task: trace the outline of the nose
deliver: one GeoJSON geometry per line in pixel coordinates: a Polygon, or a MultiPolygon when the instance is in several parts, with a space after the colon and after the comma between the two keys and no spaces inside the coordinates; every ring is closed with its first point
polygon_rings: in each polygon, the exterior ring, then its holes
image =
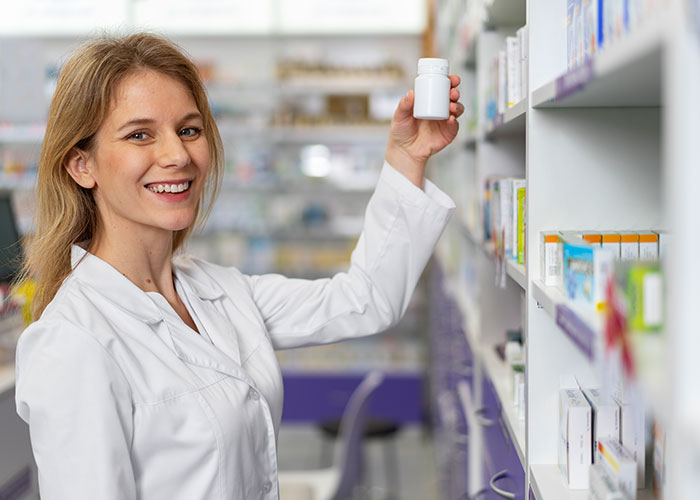
{"type": "Polygon", "coordinates": [[[189,154],[183,142],[177,133],[172,133],[164,134],[159,141],[159,147],[157,152],[158,156],[157,160],[160,167],[167,168],[175,167],[176,168],[181,168],[189,164],[190,160],[189,154]]]}

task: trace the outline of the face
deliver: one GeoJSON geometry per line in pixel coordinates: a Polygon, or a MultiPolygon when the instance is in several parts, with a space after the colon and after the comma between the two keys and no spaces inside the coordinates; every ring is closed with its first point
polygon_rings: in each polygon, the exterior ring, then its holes
{"type": "Polygon", "coordinates": [[[156,233],[169,233],[186,228],[194,222],[196,204],[200,198],[210,162],[208,143],[204,135],[202,117],[191,94],[181,82],[160,73],[149,71],[129,75],[116,89],[114,103],[107,117],[96,135],[94,144],[85,161],[89,184],[94,182],[93,194],[103,226],[106,231],[137,231],[156,233]]]}

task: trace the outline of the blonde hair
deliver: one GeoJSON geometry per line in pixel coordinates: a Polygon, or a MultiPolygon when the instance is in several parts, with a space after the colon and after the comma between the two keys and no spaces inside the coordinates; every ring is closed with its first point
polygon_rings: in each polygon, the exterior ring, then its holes
{"type": "Polygon", "coordinates": [[[63,66],[52,101],[38,167],[36,207],[34,223],[35,233],[28,244],[22,279],[30,278],[36,282],[36,293],[33,299],[32,314],[37,320],[71,271],[71,245],[92,239],[98,228],[99,218],[91,190],[79,186],[70,176],[64,167],[64,159],[74,147],[88,152],[94,145],[95,135],[110,111],[116,89],[125,77],[140,71],[155,71],[181,81],[191,93],[203,120],[203,133],[209,144],[211,166],[205,186],[204,205],[199,201],[196,208],[194,225],[174,233],[173,252],[180,248],[193,229],[205,221],[218,190],[223,168],[223,149],[221,139],[198,70],[191,60],[173,43],[157,36],[142,33],[123,37],[104,36],[90,41],[77,50],[63,66]]]}

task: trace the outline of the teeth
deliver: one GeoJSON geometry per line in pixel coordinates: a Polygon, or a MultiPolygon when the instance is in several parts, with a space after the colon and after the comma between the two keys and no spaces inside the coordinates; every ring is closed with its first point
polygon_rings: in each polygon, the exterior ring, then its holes
{"type": "Polygon", "coordinates": [[[170,193],[178,193],[186,191],[189,188],[190,182],[185,182],[178,184],[163,184],[153,185],[147,188],[150,190],[157,193],[161,193],[165,192],[170,193]]]}

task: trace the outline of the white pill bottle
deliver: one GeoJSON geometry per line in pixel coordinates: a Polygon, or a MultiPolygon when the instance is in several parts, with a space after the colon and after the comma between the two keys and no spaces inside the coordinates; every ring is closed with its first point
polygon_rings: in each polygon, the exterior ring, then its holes
{"type": "Polygon", "coordinates": [[[418,60],[417,75],[414,86],[415,94],[413,113],[414,118],[428,120],[444,120],[449,118],[450,91],[451,83],[448,77],[449,67],[448,60],[437,58],[422,58],[418,60]]]}

